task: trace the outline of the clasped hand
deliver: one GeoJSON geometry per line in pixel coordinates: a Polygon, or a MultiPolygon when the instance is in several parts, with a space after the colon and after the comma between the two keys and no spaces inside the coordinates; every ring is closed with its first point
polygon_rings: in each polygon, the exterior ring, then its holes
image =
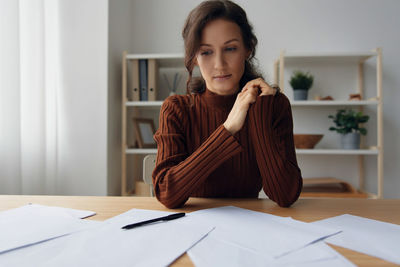
{"type": "Polygon", "coordinates": [[[269,85],[261,78],[257,78],[248,82],[243,88],[241,92],[239,93],[226,121],[224,122],[224,126],[231,134],[235,134],[237,132],[243,127],[247,114],[249,108],[251,104],[255,102],[258,96],[271,95],[275,95],[278,90],[273,88],[269,85]]]}

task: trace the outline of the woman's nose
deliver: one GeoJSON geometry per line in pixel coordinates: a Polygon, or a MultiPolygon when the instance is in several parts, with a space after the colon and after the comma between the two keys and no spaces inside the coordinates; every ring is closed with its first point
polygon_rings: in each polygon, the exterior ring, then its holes
{"type": "Polygon", "coordinates": [[[225,67],[226,63],[226,61],[224,57],[223,53],[216,53],[215,62],[215,69],[223,69],[225,67]]]}

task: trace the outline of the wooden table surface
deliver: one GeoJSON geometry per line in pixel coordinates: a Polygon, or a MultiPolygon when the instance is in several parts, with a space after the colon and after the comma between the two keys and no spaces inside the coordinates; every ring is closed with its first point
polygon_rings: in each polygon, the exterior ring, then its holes
{"type": "MultiPolygon", "coordinates": [[[[266,199],[213,199],[191,198],[183,208],[172,211],[190,212],[201,209],[231,205],[256,211],[265,212],[280,216],[290,216],[298,220],[309,222],[343,214],[347,213],[372,219],[398,224],[400,224],[400,199],[393,200],[385,199],[323,199],[317,198],[311,199],[299,199],[291,208],[281,208],[271,201],[266,199]]],[[[0,211],[21,206],[30,203],[89,210],[95,211],[98,214],[90,218],[94,220],[104,220],[120,214],[133,208],[159,210],[169,211],[154,198],[148,197],[108,197],[86,196],[42,196],[0,195],[0,211]]],[[[336,246],[331,246],[355,264],[359,266],[398,266],[380,259],[336,246]]],[[[185,254],[176,261],[172,266],[193,266],[189,257],[185,254]]]]}

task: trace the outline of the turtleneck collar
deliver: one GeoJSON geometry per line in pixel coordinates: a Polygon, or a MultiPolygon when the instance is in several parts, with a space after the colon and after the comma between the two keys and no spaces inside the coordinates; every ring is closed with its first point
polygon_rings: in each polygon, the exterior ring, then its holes
{"type": "Polygon", "coordinates": [[[232,95],[219,95],[211,91],[207,88],[206,89],[202,94],[202,97],[206,104],[212,107],[219,109],[228,109],[230,110],[232,108],[237,96],[237,93],[236,93],[232,95]]]}

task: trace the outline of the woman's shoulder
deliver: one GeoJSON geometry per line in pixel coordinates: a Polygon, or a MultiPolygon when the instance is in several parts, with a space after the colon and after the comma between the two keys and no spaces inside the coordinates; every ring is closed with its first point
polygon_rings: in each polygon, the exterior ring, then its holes
{"type": "Polygon", "coordinates": [[[179,113],[180,111],[184,111],[188,109],[192,104],[194,101],[194,95],[174,95],[167,97],[164,101],[162,105],[162,110],[168,109],[172,109],[179,113]]]}
{"type": "Polygon", "coordinates": [[[286,107],[290,106],[290,102],[288,98],[284,93],[280,92],[279,92],[274,96],[275,98],[275,102],[280,106],[284,108],[285,107],[286,107]]]}
{"type": "Polygon", "coordinates": [[[176,95],[171,95],[167,97],[164,101],[164,103],[179,104],[184,104],[188,102],[189,102],[192,97],[192,95],[187,95],[189,94],[184,95],[174,94],[176,95]]]}
{"type": "Polygon", "coordinates": [[[282,92],[278,92],[274,97],[273,106],[274,113],[278,113],[283,112],[289,109],[291,109],[290,101],[287,96],[283,93],[282,92]]]}

